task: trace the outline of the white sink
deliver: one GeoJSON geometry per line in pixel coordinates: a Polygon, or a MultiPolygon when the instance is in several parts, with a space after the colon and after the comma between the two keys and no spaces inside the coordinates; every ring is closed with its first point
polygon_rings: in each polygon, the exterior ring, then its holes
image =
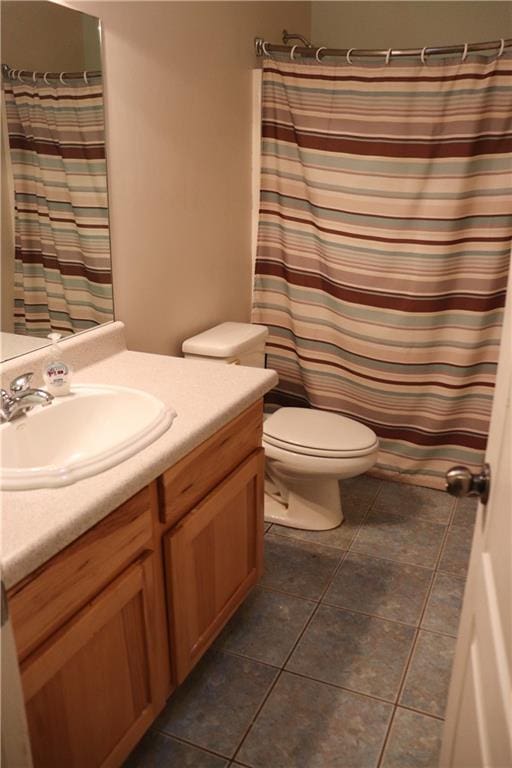
{"type": "Polygon", "coordinates": [[[54,399],[49,406],[37,406],[25,415],[0,426],[1,475],[0,486],[3,490],[23,490],[64,486],[107,469],[130,457],[159,437],[171,425],[176,413],[155,397],[143,391],[123,387],[100,385],[74,385],[69,395],[54,399]]]}

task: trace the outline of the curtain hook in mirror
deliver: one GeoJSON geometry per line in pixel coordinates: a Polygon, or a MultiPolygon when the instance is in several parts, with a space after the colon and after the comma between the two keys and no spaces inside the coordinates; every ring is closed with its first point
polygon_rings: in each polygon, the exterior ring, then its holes
{"type": "Polygon", "coordinates": [[[347,64],[352,64],[351,54],[354,50],[354,48],[351,48],[347,51],[346,56],[346,60],[347,64]]]}
{"type": "Polygon", "coordinates": [[[290,57],[291,61],[294,61],[295,59],[295,51],[298,46],[299,48],[298,44],[296,44],[291,48],[290,53],[290,57]]]}
{"type": "Polygon", "coordinates": [[[426,56],[427,47],[426,46],[422,48],[420,56],[421,60],[421,63],[425,66],[427,65],[426,56]]]}
{"type": "Polygon", "coordinates": [[[387,52],[385,58],[385,64],[387,65],[389,64],[391,59],[392,50],[390,47],[387,52]]]}
{"type": "Polygon", "coordinates": [[[86,85],[89,85],[88,76],[87,78],[87,73],[88,72],[84,71],[83,74],[84,81],[86,85]]]}
{"type": "Polygon", "coordinates": [[[503,55],[505,46],[505,42],[504,38],[501,38],[500,41],[500,47],[496,58],[498,59],[503,55]]]}
{"type": "Polygon", "coordinates": [[[327,49],[326,47],[320,47],[316,50],[315,57],[317,62],[321,64],[321,60],[319,56],[320,52],[327,49]]]}
{"type": "Polygon", "coordinates": [[[65,85],[64,76],[65,73],[63,72],[61,72],[59,78],[60,81],[62,85],[65,85]]]}
{"type": "Polygon", "coordinates": [[[467,41],[464,45],[463,53],[461,59],[461,63],[464,63],[467,57],[468,51],[468,44],[467,41]]]}
{"type": "Polygon", "coordinates": [[[24,82],[22,78],[22,74],[24,70],[20,69],[21,70],[18,70],[17,78],[21,83],[25,83],[24,82]]]}
{"type": "Polygon", "coordinates": [[[46,84],[46,85],[50,85],[50,84],[47,78],[48,72],[45,72],[43,76],[43,79],[46,84]]]}
{"type": "Polygon", "coordinates": [[[32,78],[33,84],[37,83],[36,82],[37,76],[37,72],[35,71],[34,70],[32,78]]]}

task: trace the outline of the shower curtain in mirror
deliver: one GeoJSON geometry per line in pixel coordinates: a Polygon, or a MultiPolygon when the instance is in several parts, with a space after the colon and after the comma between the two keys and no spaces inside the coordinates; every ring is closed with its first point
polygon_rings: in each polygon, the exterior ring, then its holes
{"type": "Polygon", "coordinates": [[[45,337],[49,331],[72,333],[92,327],[113,318],[103,106],[102,77],[67,79],[60,81],[32,78],[32,73],[23,71],[21,80],[4,75],[3,83],[14,186],[15,222],[15,332],[45,337]]]}
{"type": "Polygon", "coordinates": [[[511,243],[512,60],[506,55],[493,59],[471,56],[463,63],[452,60],[395,61],[386,66],[303,63],[265,59],[263,72],[261,188],[253,320],[269,327],[267,366],[276,369],[281,380],[272,398],[279,404],[310,406],[337,412],[365,423],[379,435],[381,448],[375,474],[431,487],[443,488],[446,468],[463,463],[475,472],[482,462],[490,416],[511,243]]]}

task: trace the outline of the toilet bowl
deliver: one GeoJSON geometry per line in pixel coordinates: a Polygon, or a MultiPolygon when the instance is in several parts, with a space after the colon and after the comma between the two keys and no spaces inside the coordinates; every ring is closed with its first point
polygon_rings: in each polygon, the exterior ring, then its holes
{"type": "MultiPolygon", "coordinates": [[[[350,418],[317,409],[284,407],[265,417],[263,432],[263,444],[266,459],[265,474],[265,520],[285,526],[310,530],[326,530],[337,527],[343,520],[339,480],[362,474],[375,464],[379,447],[378,438],[372,430],[350,418]]],[[[228,363],[263,367],[265,341],[268,331],[264,326],[228,322],[214,327],[185,341],[182,348],[185,357],[228,363]]]]}
{"type": "Polygon", "coordinates": [[[310,530],[328,530],[341,524],[343,517],[339,485],[339,480],[362,474],[373,466],[377,458],[379,444],[376,435],[372,430],[350,418],[316,409],[282,407],[264,421],[263,439],[266,461],[266,520],[286,526],[310,530]]]}

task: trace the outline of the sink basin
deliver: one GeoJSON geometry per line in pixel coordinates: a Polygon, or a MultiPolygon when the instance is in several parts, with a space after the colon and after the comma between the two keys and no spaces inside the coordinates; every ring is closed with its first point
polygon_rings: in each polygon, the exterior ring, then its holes
{"type": "Polygon", "coordinates": [[[1,473],[0,486],[3,490],[23,490],[63,486],[108,469],[133,455],[156,439],[171,425],[176,413],[155,397],[143,391],[123,387],[100,385],[73,385],[70,395],[54,399],[50,406],[37,406],[26,415],[0,426],[1,473]]]}

